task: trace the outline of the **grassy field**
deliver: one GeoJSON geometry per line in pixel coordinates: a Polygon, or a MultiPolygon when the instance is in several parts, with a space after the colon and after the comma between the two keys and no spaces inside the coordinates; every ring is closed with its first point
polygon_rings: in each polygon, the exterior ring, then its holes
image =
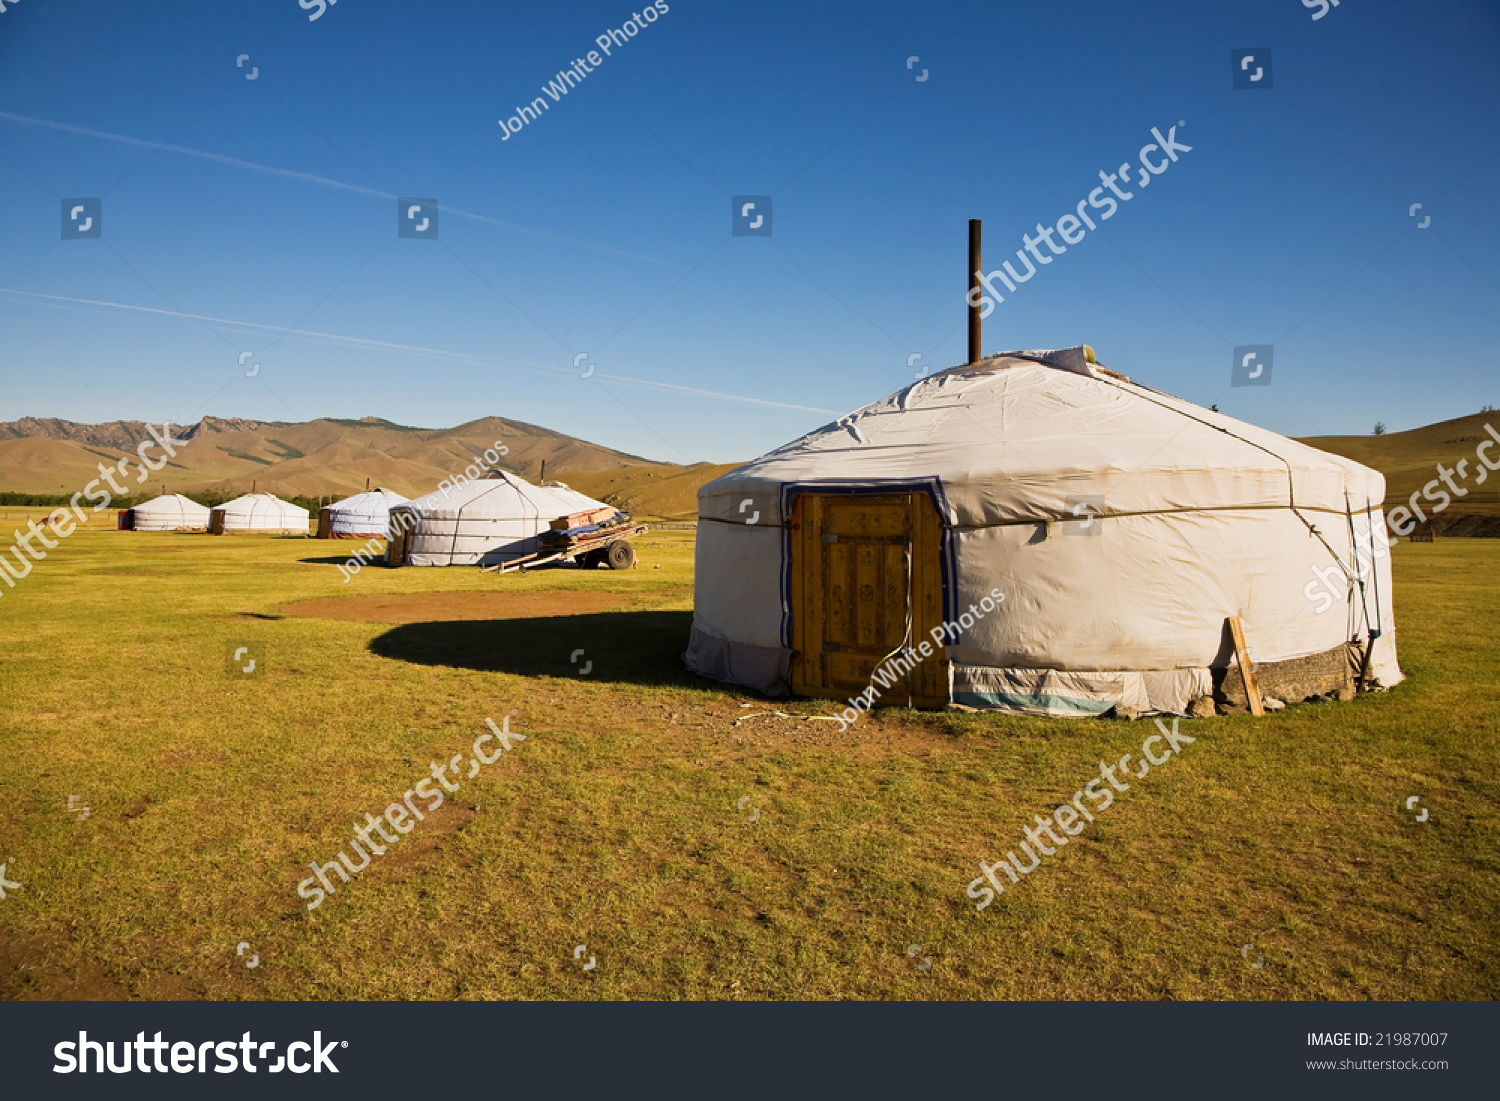
{"type": "Polygon", "coordinates": [[[365,569],[346,585],[334,563],[355,546],[294,538],[129,534],[93,529],[71,537],[0,603],[0,861],[19,888],[0,901],[0,998],[425,999],[524,998],[1043,998],[1466,999],[1500,995],[1500,628],[1495,621],[1500,542],[1452,540],[1394,550],[1404,685],[1345,704],[1299,705],[1264,719],[1225,717],[1181,723],[1196,742],[1138,783],[1081,836],[980,914],[963,892],[978,864],[1015,847],[1022,827],[1153,732],[1149,724],[883,711],[844,734],[811,702],[773,703],[690,676],[679,661],[690,623],[693,531],[650,532],[633,572],[553,570],[501,578],[470,569],[365,569]],[[354,823],[402,798],[434,761],[469,760],[474,739],[507,714],[525,740],[470,778],[440,808],[312,912],[296,891],[310,864],[348,851],[354,823]],[[256,677],[230,676],[225,647],[264,647],[256,677]],[[1403,803],[1414,794],[1430,814],[1423,823],[1403,803]]]}

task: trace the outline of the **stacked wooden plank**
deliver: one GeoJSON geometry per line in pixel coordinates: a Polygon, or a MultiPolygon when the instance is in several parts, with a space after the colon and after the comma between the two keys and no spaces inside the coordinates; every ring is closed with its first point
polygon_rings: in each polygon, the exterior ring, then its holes
{"type": "Polygon", "coordinates": [[[568,531],[574,529],[603,523],[612,519],[618,515],[617,510],[609,506],[573,513],[553,520],[549,526],[552,531],[568,531]]]}
{"type": "Polygon", "coordinates": [[[565,555],[597,547],[644,531],[645,527],[612,509],[608,509],[610,518],[599,522],[590,522],[558,529],[557,523],[574,517],[564,517],[553,523],[552,529],[539,535],[538,542],[549,553],[560,552],[565,555]]]}

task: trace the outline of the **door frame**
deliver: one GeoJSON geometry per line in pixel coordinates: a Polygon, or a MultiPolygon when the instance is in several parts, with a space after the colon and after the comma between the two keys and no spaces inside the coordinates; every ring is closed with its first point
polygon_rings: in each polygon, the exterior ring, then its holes
{"type": "MultiPolygon", "coordinates": [[[[945,621],[954,619],[956,564],[953,530],[954,517],[938,478],[883,480],[813,480],[785,483],[781,486],[782,550],[781,601],[782,605],[781,635],[783,647],[794,652],[794,618],[797,612],[792,599],[793,559],[793,541],[792,518],[797,499],[804,495],[887,496],[901,494],[916,494],[926,496],[934,509],[939,525],[939,545],[940,607],[945,621]]],[[[801,656],[794,653],[794,662],[801,656]]],[[[942,652],[946,661],[946,646],[942,652]]],[[[829,693],[826,698],[838,698],[829,693]]]]}

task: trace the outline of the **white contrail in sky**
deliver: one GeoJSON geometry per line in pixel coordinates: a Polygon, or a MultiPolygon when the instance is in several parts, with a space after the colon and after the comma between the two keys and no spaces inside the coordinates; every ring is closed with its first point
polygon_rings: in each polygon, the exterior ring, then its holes
{"type": "MultiPolygon", "coordinates": [[[[0,293],[33,299],[154,314],[280,334],[285,337],[380,350],[438,357],[535,373],[543,371],[577,377],[580,373],[573,368],[476,356],[469,354],[336,334],[221,318],[178,311],[120,303],[1,288],[0,293]]],[[[597,377],[603,380],[711,398],[771,407],[839,416],[838,411],[762,399],[654,381],[600,373],[597,377]]]]}
{"type": "MultiPolygon", "coordinates": [[[[263,165],[228,156],[170,144],[154,142],[79,126],[0,111],[0,118],[23,124],[43,127],[154,150],[169,152],[336,189],[387,199],[401,198],[394,194],[309,173],[263,165]]],[[[570,244],[628,258],[674,267],[683,266],[667,261],[579,240],[447,206],[440,206],[442,215],[470,219],[526,235],[570,244]]]]}

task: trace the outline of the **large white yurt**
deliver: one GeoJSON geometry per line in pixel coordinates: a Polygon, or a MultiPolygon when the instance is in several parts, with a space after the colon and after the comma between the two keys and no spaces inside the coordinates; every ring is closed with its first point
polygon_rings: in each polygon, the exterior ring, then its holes
{"type": "Polygon", "coordinates": [[[210,518],[210,510],[186,497],[178,494],[164,494],[122,512],[119,525],[122,530],[146,531],[207,530],[210,518]]]}
{"type": "Polygon", "coordinates": [[[267,493],[251,493],[231,500],[211,510],[209,530],[213,534],[266,532],[304,534],[308,532],[310,511],[267,493]]]}
{"type": "Polygon", "coordinates": [[[390,510],[393,506],[407,503],[407,498],[389,490],[378,487],[324,507],[320,510],[317,534],[319,538],[365,538],[388,535],[390,510]]]}
{"type": "Polygon", "coordinates": [[[1263,694],[1283,702],[1393,685],[1402,679],[1396,656],[1389,555],[1383,536],[1384,479],[1378,472],[1152,389],[1095,363],[1090,348],[1005,352],[929,376],[712,481],[699,490],[694,623],[685,661],[696,673],[777,695],[791,693],[882,705],[961,706],[1053,715],[1097,715],[1110,709],[1185,714],[1191,702],[1249,694],[1238,670],[1230,618],[1237,617],[1263,694]]]}
{"type": "Polygon", "coordinates": [[[439,490],[391,509],[391,539],[387,551],[387,564],[398,566],[493,565],[530,554],[538,549],[537,535],[548,530],[552,521],[570,514],[610,507],[554,481],[538,486],[505,471],[492,471],[486,477],[439,490]]]}

